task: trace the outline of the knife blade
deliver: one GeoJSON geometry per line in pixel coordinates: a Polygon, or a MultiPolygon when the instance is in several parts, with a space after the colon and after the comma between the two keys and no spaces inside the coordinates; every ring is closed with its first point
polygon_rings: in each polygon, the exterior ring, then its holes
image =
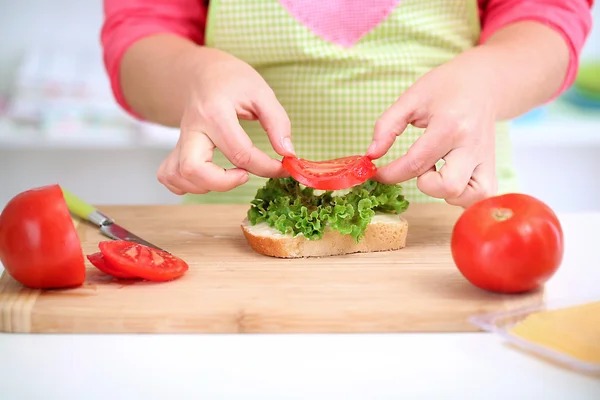
{"type": "Polygon", "coordinates": [[[69,210],[73,214],[99,227],[100,232],[109,238],[116,240],[121,240],[133,242],[167,252],[167,251],[151,243],[129,231],[125,228],[117,224],[115,220],[100,211],[94,207],[65,189],[61,187],[63,194],[69,210]]]}

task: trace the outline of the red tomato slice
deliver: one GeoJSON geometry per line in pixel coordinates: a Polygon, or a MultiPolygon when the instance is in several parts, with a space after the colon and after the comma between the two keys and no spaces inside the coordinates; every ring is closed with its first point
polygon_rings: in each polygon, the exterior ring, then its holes
{"type": "Polygon", "coordinates": [[[61,189],[58,185],[48,185],[21,192],[8,202],[0,215],[0,260],[9,274],[16,280],[25,286],[32,288],[49,289],[66,288],[80,286],[85,281],[86,269],[85,261],[80,242],[61,189]]]}
{"type": "Polygon", "coordinates": [[[168,281],[182,276],[189,268],[188,264],[180,258],[166,252],[136,243],[125,241],[117,240],[115,241],[104,241],[99,243],[100,250],[106,260],[114,269],[151,281],[168,281]]]}
{"type": "Polygon", "coordinates": [[[377,168],[375,164],[366,156],[353,156],[324,161],[310,161],[299,158],[285,156],[282,161],[283,166],[295,180],[306,186],[319,190],[338,190],[347,189],[363,183],[375,175],[377,168]]]}
{"type": "Polygon", "coordinates": [[[125,272],[123,272],[116,268],[106,261],[106,259],[101,252],[97,252],[86,256],[89,261],[97,268],[101,271],[116,278],[123,279],[135,279],[139,277],[125,272]]]}

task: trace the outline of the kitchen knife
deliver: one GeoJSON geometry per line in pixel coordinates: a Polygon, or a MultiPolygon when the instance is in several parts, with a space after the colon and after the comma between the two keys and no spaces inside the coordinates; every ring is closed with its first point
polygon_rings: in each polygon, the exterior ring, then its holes
{"type": "Polygon", "coordinates": [[[113,219],[99,211],[94,207],[63,188],[61,188],[69,210],[73,214],[99,227],[102,234],[112,239],[128,241],[137,243],[163,251],[165,250],[139,237],[116,223],[113,219]]]}

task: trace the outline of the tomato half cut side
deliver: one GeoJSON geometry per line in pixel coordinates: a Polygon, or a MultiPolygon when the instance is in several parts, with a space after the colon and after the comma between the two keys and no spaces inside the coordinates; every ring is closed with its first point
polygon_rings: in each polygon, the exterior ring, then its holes
{"type": "Polygon", "coordinates": [[[121,271],[120,271],[109,263],[108,263],[106,259],[101,252],[95,252],[97,253],[90,254],[86,256],[89,261],[93,265],[98,269],[106,274],[107,274],[119,279],[138,279],[138,277],[134,275],[121,271]]]}
{"type": "Polygon", "coordinates": [[[115,241],[104,241],[99,243],[99,249],[105,258],[114,268],[150,281],[167,281],[175,279],[183,275],[189,268],[188,264],[180,258],[164,251],[128,241],[117,240],[115,241]]]}
{"type": "Polygon", "coordinates": [[[300,158],[285,156],[282,161],[283,166],[295,180],[306,186],[319,190],[339,190],[348,189],[363,183],[373,177],[377,170],[376,165],[367,156],[352,156],[323,161],[311,161],[300,158]]]}

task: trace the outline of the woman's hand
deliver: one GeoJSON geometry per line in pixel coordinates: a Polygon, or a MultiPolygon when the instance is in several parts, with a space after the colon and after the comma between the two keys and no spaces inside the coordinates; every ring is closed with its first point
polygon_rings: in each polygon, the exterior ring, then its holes
{"type": "Polygon", "coordinates": [[[374,158],[379,158],[387,152],[398,135],[402,134],[408,124],[425,129],[424,134],[411,146],[406,154],[387,165],[380,167],[375,179],[385,183],[398,183],[417,177],[417,186],[424,193],[432,197],[445,199],[450,204],[466,207],[478,200],[496,193],[497,183],[495,172],[495,121],[494,106],[486,89],[488,74],[481,66],[471,65],[457,59],[431,71],[420,79],[395,102],[380,118],[376,123],[373,142],[367,154],[374,158]],[[437,171],[435,165],[442,158],[445,164],[437,171]]]}
{"type": "Polygon", "coordinates": [[[423,76],[388,109],[376,123],[373,142],[367,152],[372,158],[380,158],[388,151],[397,136],[401,134],[409,124],[425,129],[424,133],[410,148],[404,156],[379,169],[376,179],[386,183],[399,183],[416,177],[418,188],[424,193],[433,197],[445,199],[450,204],[466,207],[481,199],[497,193],[497,182],[495,170],[495,121],[514,118],[549,100],[562,87],[569,62],[568,47],[559,33],[544,24],[532,21],[523,21],[506,26],[492,35],[485,44],[469,50],[423,76]],[[438,172],[435,165],[442,158],[445,162],[438,172]]]}
{"type": "Polygon", "coordinates": [[[248,182],[248,172],[263,177],[287,177],[280,161],[271,158],[267,154],[255,147],[240,125],[237,119],[254,120],[258,119],[265,130],[275,151],[282,156],[294,154],[291,138],[290,120],[272,90],[259,74],[247,64],[232,56],[216,50],[203,49],[203,59],[195,68],[193,78],[188,84],[189,88],[180,126],[181,132],[176,147],[159,168],[157,179],[172,192],[179,195],[187,193],[202,194],[212,191],[224,192],[248,182]],[[215,147],[237,168],[226,170],[211,161],[215,147]]]}

